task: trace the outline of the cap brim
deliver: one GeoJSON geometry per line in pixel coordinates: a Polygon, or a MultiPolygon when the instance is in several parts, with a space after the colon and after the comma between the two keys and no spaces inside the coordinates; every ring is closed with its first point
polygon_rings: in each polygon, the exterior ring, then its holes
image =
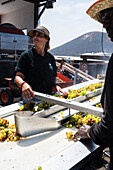
{"type": "Polygon", "coordinates": [[[91,6],[86,12],[90,17],[96,20],[101,23],[102,23],[99,13],[101,13],[99,12],[108,8],[112,8],[113,6],[113,0],[100,0],[96,2],[92,5],[91,6]]]}
{"type": "Polygon", "coordinates": [[[39,29],[32,29],[34,30],[30,30],[27,35],[31,37],[32,39],[34,35],[34,31],[36,31],[42,33],[48,37],[47,33],[46,35],[45,32],[39,29]]]}

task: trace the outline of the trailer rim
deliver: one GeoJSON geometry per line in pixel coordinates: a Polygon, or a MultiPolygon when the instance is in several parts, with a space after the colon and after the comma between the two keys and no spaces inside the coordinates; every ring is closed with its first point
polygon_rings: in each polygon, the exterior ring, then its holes
{"type": "Polygon", "coordinates": [[[14,99],[12,92],[8,89],[3,89],[1,92],[0,97],[1,95],[1,102],[2,106],[5,106],[13,103],[13,99],[14,99]]]}

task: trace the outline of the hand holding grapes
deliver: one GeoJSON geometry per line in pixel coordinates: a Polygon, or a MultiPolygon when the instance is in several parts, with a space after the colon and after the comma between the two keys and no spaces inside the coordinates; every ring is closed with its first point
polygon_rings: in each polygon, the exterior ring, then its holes
{"type": "Polygon", "coordinates": [[[89,134],[90,126],[89,126],[85,124],[84,125],[79,128],[79,129],[75,134],[73,138],[75,141],[78,140],[82,139],[86,139],[90,138],[89,134]]]}

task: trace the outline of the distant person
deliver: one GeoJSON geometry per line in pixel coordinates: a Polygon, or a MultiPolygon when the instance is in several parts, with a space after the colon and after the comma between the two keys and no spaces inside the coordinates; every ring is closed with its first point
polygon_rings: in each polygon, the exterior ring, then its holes
{"type": "Polygon", "coordinates": [[[22,89],[23,98],[26,100],[34,97],[34,92],[32,91],[35,91],[47,94],[51,94],[53,86],[57,90],[60,95],[60,91],[61,92],[66,95],[67,95],[67,93],[61,89],[60,85],[57,83],[56,79],[57,73],[57,69],[54,57],[48,51],[50,47],[49,45],[50,39],[50,35],[48,29],[43,26],[39,26],[34,29],[28,32],[28,37],[29,35],[32,39],[33,37],[33,42],[34,46],[30,49],[29,50],[22,53],[18,61],[15,72],[16,72],[15,81],[18,86],[22,89]]]}
{"type": "Polygon", "coordinates": [[[59,71],[62,75],[64,72],[64,65],[63,67],[64,64],[64,60],[63,57],[59,66],[57,66],[58,68],[58,73],[59,71]]]}
{"type": "MultiPolygon", "coordinates": [[[[92,138],[93,141],[97,144],[104,147],[109,147],[110,149],[110,161],[108,169],[111,170],[113,170],[113,53],[108,64],[106,75],[104,88],[101,99],[101,103],[104,111],[103,110],[103,115],[100,122],[95,124],[91,127],[87,126],[87,125],[82,126],[75,135],[74,138],[77,138],[80,134],[81,138],[92,138]]],[[[93,18],[94,19],[100,22],[106,30],[112,42],[113,40],[113,0],[100,0],[96,2],[87,10],[87,14],[93,18]]]]}

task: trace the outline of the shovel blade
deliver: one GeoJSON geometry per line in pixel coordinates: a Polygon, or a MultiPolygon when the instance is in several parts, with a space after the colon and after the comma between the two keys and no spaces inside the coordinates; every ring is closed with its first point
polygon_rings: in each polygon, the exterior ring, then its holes
{"type": "Polygon", "coordinates": [[[53,130],[60,128],[61,125],[60,122],[58,122],[54,120],[48,118],[44,118],[37,116],[39,115],[33,115],[32,117],[32,113],[34,112],[24,111],[20,111],[22,112],[17,112],[14,116],[16,129],[16,133],[23,137],[26,137],[38,134],[39,133],[40,133],[53,130]]]}

